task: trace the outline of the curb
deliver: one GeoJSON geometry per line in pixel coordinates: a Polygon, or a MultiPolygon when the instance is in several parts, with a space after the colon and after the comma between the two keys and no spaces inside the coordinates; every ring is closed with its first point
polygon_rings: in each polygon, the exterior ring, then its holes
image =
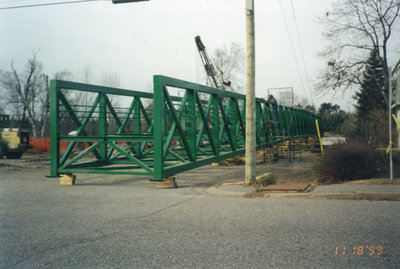
{"type": "Polygon", "coordinates": [[[249,193],[246,192],[235,192],[231,191],[223,190],[218,189],[218,187],[214,186],[206,188],[206,192],[209,194],[216,195],[227,197],[243,197],[249,193]]]}
{"type": "Polygon", "coordinates": [[[273,192],[236,192],[225,190],[220,190],[217,186],[213,186],[206,189],[206,193],[213,195],[217,195],[227,197],[259,198],[281,199],[285,198],[300,199],[315,199],[338,200],[359,200],[382,201],[400,201],[400,193],[396,192],[352,192],[330,193],[288,193],[283,192],[279,193],[273,192]]]}
{"type": "Polygon", "coordinates": [[[264,196],[266,198],[273,198],[277,199],[284,198],[293,198],[314,199],[338,200],[363,200],[386,201],[400,201],[400,193],[388,192],[349,192],[347,193],[265,193],[264,196]]]}

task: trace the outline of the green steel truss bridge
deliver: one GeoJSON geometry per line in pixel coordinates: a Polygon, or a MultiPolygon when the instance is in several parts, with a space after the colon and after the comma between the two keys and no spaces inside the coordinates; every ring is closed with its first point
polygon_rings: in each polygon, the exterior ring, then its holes
{"type": "MultiPolygon", "coordinates": [[[[160,181],[167,177],[178,173],[245,153],[245,95],[234,93],[168,77],[157,75],[154,78],[154,92],[150,93],[56,80],[51,81],[51,130],[51,162],[50,175],[55,177],[65,173],[129,174],[134,175],[147,175],[154,180],[160,181]],[[121,104],[116,105],[115,98],[121,104]]],[[[264,100],[257,98],[256,103],[256,131],[257,149],[268,146],[296,137],[316,136],[315,115],[305,110],[278,106],[279,122],[273,122],[273,111],[265,104],[264,100]]]]}

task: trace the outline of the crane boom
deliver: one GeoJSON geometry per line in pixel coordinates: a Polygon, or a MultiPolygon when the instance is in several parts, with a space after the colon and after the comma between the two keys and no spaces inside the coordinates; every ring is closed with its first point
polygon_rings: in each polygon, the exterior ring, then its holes
{"type": "Polygon", "coordinates": [[[196,36],[195,38],[195,42],[199,52],[200,56],[201,59],[207,75],[211,80],[215,87],[220,89],[224,89],[224,83],[220,80],[214,67],[207,53],[204,45],[202,41],[201,40],[200,36],[196,36]]]}

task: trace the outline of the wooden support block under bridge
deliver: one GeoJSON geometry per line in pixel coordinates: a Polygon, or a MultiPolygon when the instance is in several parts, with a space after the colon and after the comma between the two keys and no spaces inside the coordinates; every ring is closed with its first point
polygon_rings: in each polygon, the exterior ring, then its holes
{"type": "Polygon", "coordinates": [[[160,182],[157,182],[157,188],[160,189],[166,189],[177,188],[177,185],[175,181],[175,177],[167,177],[169,178],[165,178],[164,181],[160,182]]]}
{"type": "Polygon", "coordinates": [[[60,185],[75,185],[76,175],[70,174],[61,174],[60,179],[60,185]]]}

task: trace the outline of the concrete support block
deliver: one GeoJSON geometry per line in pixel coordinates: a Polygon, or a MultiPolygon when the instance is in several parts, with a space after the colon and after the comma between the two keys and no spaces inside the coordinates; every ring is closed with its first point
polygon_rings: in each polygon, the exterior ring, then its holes
{"type": "Polygon", "coordinates": [[[175,181],[175,177],[167,177],[169,178],[165,178],[164,181],[160,182],[157,183],[157,188],[162,189],[178,188],[177,187],[177,185],[175,181]]]}
{"type": "Polygon", "coordinates": [[[76,175],[70,174],[61,174],[60,179],[60,185],[75,185],[76,175]]]}

